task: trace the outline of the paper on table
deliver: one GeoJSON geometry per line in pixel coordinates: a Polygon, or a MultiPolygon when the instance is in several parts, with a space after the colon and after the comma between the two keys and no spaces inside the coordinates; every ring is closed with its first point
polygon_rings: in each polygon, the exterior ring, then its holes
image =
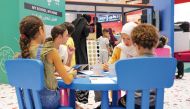
{"type": "Polygon", "coordinates": [[[117,81],[117,77],[111,77],[113,78],[109,78],[112,80],[117,81]]]}
{"type": "Polygon", "coordinates": [[[95,73],[94,72],[90,70],[83,70],[79,72],[85,74],[87,75],[91,75],[95,73]]]}
{"type": "Polygon", "coordinates": [[[63,78],[60,77],[56,77],[57,80],[58,78],[58,80],[63,78]]]}
{"type": "Polygon", "coordinates": [[[107,74],[111,73],[107,71],[103,73],[105,73],[107,74]]]}
{"type": "Polygon", "coordinates": [[[105,77],[90,77],[92,78],[88,78],[90,79],[92,84],[113,84],[115,82],[109,78],[105,77]]]}

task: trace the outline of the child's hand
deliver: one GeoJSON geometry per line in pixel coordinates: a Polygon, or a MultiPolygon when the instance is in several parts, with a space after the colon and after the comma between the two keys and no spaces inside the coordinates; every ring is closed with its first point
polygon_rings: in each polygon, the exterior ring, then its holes
{"type": "Polygon", "coordinates": [[[55,77],[59,77],[59,73],[57,72],[55,72],[54,75],[55,77]]]}
{"type": "Polygon", "coordinates": [[[66,65],[64,65],[65,68],[67,72],[68,72],[73,68],[66,65]]]}
{"type": "Polygon", "coordinates": [[[132,58],[133,56],[129,54],[127,54],[127,58],[132,58]]]}
{"type": "Polygon", "coordinates": [[[115,41],[114,44],[117,45],[121,42],[119,41],[115,41]]]}
{"type": "Polygon", "coordinates": [[[67,49],[68,47],[67,52],[68,50],[68,56],[72,56],[75,51],[75,48],[68,46],[67,49]]]}
{"type": "Polygon", "coordinates": [[[76,78],[77,72],[77,70],[72,69],[69,71],[69,75],[70,74],[75,78],[76,78]]]}
{"type": "Polygon", "coordinates": [[[102,65],[104,71],[108,71],[109,69],[109,65],[106,63],[102,65]]]}

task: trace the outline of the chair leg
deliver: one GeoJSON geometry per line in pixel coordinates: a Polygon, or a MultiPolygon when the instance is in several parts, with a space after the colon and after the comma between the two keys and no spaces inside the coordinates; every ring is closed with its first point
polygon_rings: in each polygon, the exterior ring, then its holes
{"type": "Polygon", "coordinates": [[[112,91],[112,106],[117,106],[118,102],[118,92],[120,91],[112,91]]]}
{"type": "Polygon", "coordinates": [[[68,93],[67,89],[61,89],[60,91],[61,99],[60,100],[61,106],[68,106],[69,102],[68,104],[68,93]]]}
{"type": "Polygon", "coordinates": [[[63,98],[64,95],[63,90],[65,89],[60,89],[60,97],[61,95],[60,102],[61,106],[64,106],[64,96],[63,98]]]}
{"type": "Polygon", "coordinates": [[[118,98],[121,98],[121,90],[119,90],[118,93],[118,98]]]}
{"type": "Polygon", "coordinates": [[[74,107],[75,107],[75,103],[76,99],[75,96],[76,98],[75,94],[75,90],[71,89],[70,88],[69,101],[69,106],[74,107]]]}
{"type": "Polygon", "coordinates": [[[64,92],[64,106],[68,106],[68,89],[65,89],[64,92]]]}

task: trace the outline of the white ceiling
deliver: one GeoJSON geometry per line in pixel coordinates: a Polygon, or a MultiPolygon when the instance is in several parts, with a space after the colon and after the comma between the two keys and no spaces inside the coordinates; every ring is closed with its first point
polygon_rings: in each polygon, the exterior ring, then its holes
{"type": "MultiPolygon", "coordinates": [[[[93,11],[95,11],[95,7],[94,6],[80,5],[66,4],[66,10],[72,11],[76,11],[80,12],[83,11],[81,12],[86,11],[90,12],[89,11],[95,12],[93,11]]],[[[117,7],[105,6],[97,6],[97,11],[102,12],[122,12],[122,11],[121,7],[117,7]]],[[[125,9],[124,7],[124,12],[129,12],[130,11],[139,9],[140,8],[127,7],[125,9]]]]}

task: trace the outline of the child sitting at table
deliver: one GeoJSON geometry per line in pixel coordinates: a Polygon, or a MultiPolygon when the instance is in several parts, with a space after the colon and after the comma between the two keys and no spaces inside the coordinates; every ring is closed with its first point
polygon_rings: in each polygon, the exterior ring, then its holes
{"type": "Polygon", "coordinates": [[[132,43],[131,36],[131,32],[133,29],[134,28],[138,25],[137,24],[133,22],[128,22],[130,23],[126,23],[123,27],[121,32],[121,36],[122,40],[118,45],[114,47],[113,53],[111,57],[108,62],[108,64],[104,64],[103,67],[103,69],[108,71],[109,70],[108,65],[109,64],[114,64],[117,60],[122,59],[124,59],[134,57],[137,55],[136,50],[132,43]]]}
{"type": "MultiPolygon", "coordinates": [[[[140,24],[139,26],[135,27],[131,34],[132,40],[135,47],[137,51],[138,57],[153,57],[154,55],[154,49],[157,47],[159,39],[159,35],[157,30],[154,26],[147,24],[140,24]]],[[[141,95],[142,95],[141,91],[136,91],[135,94],[135,109],[140,109],[141,101],[141,95]]],[[[155,109],[155,103],[156,91],[154,90],[150,90],[150,109],[155,109]]],[[[120,106],[126,107],[126,95],[124,95],[124,96],[120,98],[119,103],[120,106]]]]}
{"type": "MultiPolygon", "coordinates": [[[[109,70],[108,64],[112,64],[114,64],[117,60],[122,59],[124,59],[134,57],[137,55],[136,50],[132,43],[131,34],[131,33],[133,29],[134,28],[138,25],[137,24],[133,22],[128,22],[130,23],[126,23],[123,27],[121,33],[122,42],[116,46],[115,47],[113,51],[112,57],[109,60],[107,65],[107,63],[104,63],[103,65],[103,69],[107,71],[109,70]]],[[[96,102],[101,101],[101,93],[99,92],[95,92],[95,100],[96,102]]]]}
{"type": "Polygon", "coordinates": [[[126,23],[123,27],[121,33],[122,42],[115,47],[113,51],[112,57],[110,59],[108,63],[112,64],[116,62],[117,60],[122,59],[130,58],[136,56],[136,51],[132,43],[131,38],[131,34],[130,36],[132,29],[133,31],[133,28],[137,26],[137,24],[133,22],[128,22],[130,23],[126,23]]]}
{"type": "Polygon", "coordinates": [[[65,25],[68,31],[67,39],[63,44],[62,46],[66,46],[67,49],[65,50],[68,50],[69,53],[68,54],[73,51],[74,51],[70,59],[70,62],[69,60],[67,61],[71,63],[67,65],[72,66],[76,65],[75,54],[75,47],[73,39],[71,36],[75,30],[75,26],[71,23],[67,22],[64,22],[64,23],[59,26],[63,26],[64,27],[65,25]]]}
{"type": "Polygon", "coordinates": [[[74,52],[75,51],[74,48],[66,47],[68,46],[62,45],[62,44],[67,42],[68,38],[68,31],[66,27],[67,26],[61,25],[56,25],[58,26],[54,26],[51,31],[51,37],[47,38],[46,40],[46,44],[52,44],[54,47],[55,48],[57,49],[62,60],[65,65],[70,66],[71,64],[71,59],[74,52]]]}
{"type": "MultiPolygon", "coordinates": [[[[44,44],[45,40],[45,27],[41,19],[35,16],[30,15],[32,16],[27,16],[22,19],[19,26],[20,34],[20,38],[19,45],[20,43],[21,54],[22,58],[39,59],[43,62],[44,66],[44,89],[39,92],[39,94],[42,106],[43,109],[55,109],[59,107],[60,105],[60,96],[58,88],[58,84],[56,78],[55,79],[54,72],[56,71],[64,81],[67,84],[71,84],[73,80],[77,73],[75,70],[71,70],[69,74],[67,73],[65,68],[62,62],[57,50],[54,48],[53,43],[48,43],[44,44]]],[[[58,33],[59,36],[65,35],[63,30],[62,32],[58,33]]]]}

